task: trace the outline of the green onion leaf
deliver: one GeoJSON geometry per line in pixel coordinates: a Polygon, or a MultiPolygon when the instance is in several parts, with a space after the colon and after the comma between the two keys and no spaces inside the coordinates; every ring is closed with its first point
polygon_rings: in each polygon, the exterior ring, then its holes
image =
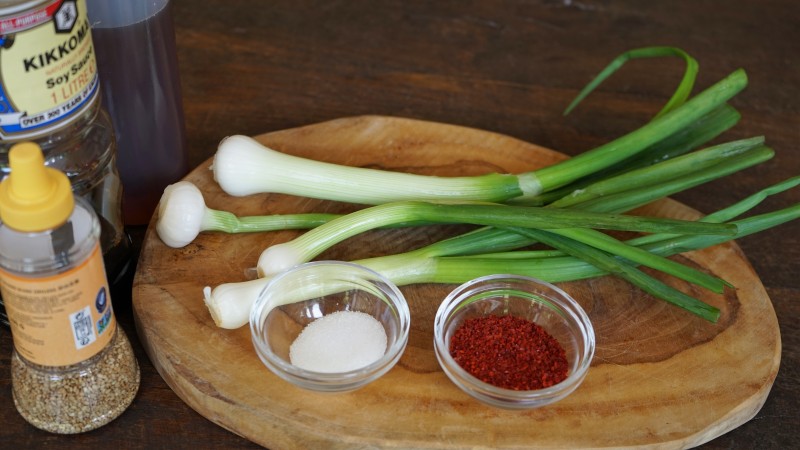
{"type": "Polygon", "coordinates": [[[712,322],[717,322],[720,313],[718,309],[665,284],[657,279],[651,277],[628,263],[623,262],[603,252],[585,244],[542,230],[516,229],[514,231],[534,237],[539,241],[577,257],[602,270],[620,277],[658,298],[666,301],[682,308],[712,322]]]}
{"type": "Polygon", "coordinates": [[[691,93],[697,74],[699,66],[696,60],[684,51],[674,47],[647,47],[628,51],[618,56],[589,83],[583,89],[564,111],[564,115],[568,114],[601,83],[620,68],[624,63],[632,59],[649,58],[669,56],[682,58],[686,63],[685,73],[678,87],[668,102],[655,117],[659,117],[684,103],[691,93]]]}

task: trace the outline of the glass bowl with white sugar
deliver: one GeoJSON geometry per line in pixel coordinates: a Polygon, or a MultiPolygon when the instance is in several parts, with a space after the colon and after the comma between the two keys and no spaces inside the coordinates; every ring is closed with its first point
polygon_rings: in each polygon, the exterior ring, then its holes
{"type": "Polygon", "coordinates": [[[339,261],[319,261],[298,265],[275,276],[261,292],[251,311],[250,320],[251,336],[257,354],[266,367],[283,379],[299,387],[320,392],[339,392],[355,390],[381,377],[397,363],[407,344],[410,327],[410,311],[403,295],[396,285],[378,273],[357,264],[339,261]]]}

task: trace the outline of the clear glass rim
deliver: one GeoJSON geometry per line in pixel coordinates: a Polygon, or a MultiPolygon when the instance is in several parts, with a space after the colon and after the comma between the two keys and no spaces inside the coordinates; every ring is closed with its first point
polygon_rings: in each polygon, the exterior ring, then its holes
{"type": "MultiPolygon", "coordinates": [[[[584,379],[592,361],[596,347],[594,330],[590,320],[583,308],[567,293],[553,284],[531,277],[509,274],[495,274],[474,279],[462,284],[448,294],[438,308],[434,322],[434,349],[442,369],[453,382],[472,396],[497,406],[522,408],[551,402],[561,399],[576,389],[584,379]],[[583,350],[578,356],[577,363],[564,381],[546,388],[534,390],[514,390],[501,388],[485,382],[467,372],[451,356],[445,334],[446,325],[451,316],[462,307],[473,302],[466,303],[476,292],[475,286],[485,286],[493,282],[501,282],[505,280],[512,280],[516,282],[532,283],[555,295],[548,296],[549,307],[556,310],[579,331],[577,337],[583,345],[583,350]]],[[[488,291],[491,287],[482,289],[488,291]]]]}
{"type": "Polygon", "coordinates": [[[259,357],[268,368],[281,377],[303,387],[320,390],[330,390],[349,389],[378,378],[390,370],[400,358],[407,344],[410,331],[410,309],[404,296],[397,286],[384,276],[366,267],[349,262],[325,260],[301,264],[288,269],[275,276],[261,291],[251,311],[250,317],[251,339],[259,357]],[[337,267],[371,282],[377,280],[377,284],[373,283],[385,296],[389,301],[389,305],[398,321],[398,332],[395,340],[391,342],[383,356],[369,365],[349,371],[332,373],[312,371],[296,367],[275,354],[263,338],[264,324],[271,308],[268,293],[277,286],[286,278],[300,272],[310,271],[325,266],[337,267]]]}

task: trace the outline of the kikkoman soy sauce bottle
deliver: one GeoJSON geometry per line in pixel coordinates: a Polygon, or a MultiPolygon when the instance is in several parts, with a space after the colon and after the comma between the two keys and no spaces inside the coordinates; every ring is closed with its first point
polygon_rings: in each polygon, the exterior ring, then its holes
{"type": "Polygon", "coordinates": [[[101,229],[96,213],[84,199],[74,195],[68,177],[58,170],[45,166],[41,149],[35,143],[19,143],[9,151],[10,175],[0,183],[0,285],[12,331],[14,346],[11,362],[11,378],[14,403],[20,414],[35,427],[55,433],[80,433],[100,427],[117,417],[130,405],[138,389],[140,378],[139,368],[128,339],[115,320],[99,241],[101,229]]]}
{"type": "MultiPolygon", "coordinates": [[[[130,240],[124,229],[121,206],[122,186],[116,164],[116,145],[112,123],[101,104],[100,86],[90,23],[85,0],[0,0],[0,179],[9,173],[8,151],[17,142],[34,141],[43,151],[46,164],[67,174],[74,192],[90,203],[99,217],[101,226],[101,246],[109,278],[113,283],[124,273],[131,259],[130,240]]],[[[0,322],[4,321],[3,302],[0,298],[0,322]]]]}

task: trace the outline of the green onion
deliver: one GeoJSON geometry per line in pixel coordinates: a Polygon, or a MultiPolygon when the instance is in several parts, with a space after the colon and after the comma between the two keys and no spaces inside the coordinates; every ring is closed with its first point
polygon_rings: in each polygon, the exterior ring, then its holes
{"type": "MultiPolygon", "coordinates": [[[[441,241],[411,252],[362,260],[356,262],[383,273],[395,282],[406,284],[431,282],[448,283],[461,283],[473,278],[494,273],[513,273],[537,277],[553,282],[578,280],[617,272],[608,266],[609,262],[603,263],[602,268],[596,265],[597,261],[589,262],[565,255],[562,251],[543,250],[477,254],[482,240],[478,235],[485,232],[489,244],[483,249],[493,249],[492,240],[508,238],[500,230],[494,229],[491,234],[483,230],[441,241]],[[472,243],[468,247],[461,241],[472,243]],[[468,254],[470,256],[446,256],[468,254]],[[465,247],[469,252],[461,253],[465,247]]],[[[629,240],[626,244],[639,246],[641,250],[664,257],[712,246],[771,228],[800,217],[800,204],[784,209],[733,222],[737,227],[738,231],[735,237],[655,234],[629,240]]],[[[762,190],[726,208],[704,217],[702,221],[716,222],[730,220],[752,209],[766,198],[800,185],[800,176],[789,179],[762,190]]],[[[635,280],[629,280],[657,297],[668,296],[672,303],[688,303],[692,312],[700,312],[705,317],[710,310],[679,294],[666,290],[653,281],[647,281],[639,274],[635,274],[635,280]],[[648,287],[635,283],[646,282],[651,283],[648,287]]],[[[526,229],[515,229],[513,234],[528,236],[527,242],[535,242],[539,236],[526,229]]],[[[623,267],[624,272],[631,272],[628,267],[623,267]]],[[[626,263],[617,259],[621,265],[626,263]]]]}
{"type": "MultiPolygon", "coordinates": [[[[579,253],[559,245],[562,250],[571,251],[580,257],[555,255],[547,251],[527,251],[480,255],[420,258],[415,252],[364,259],[354,262],[378,271],[399,285],[422,283],[462,283],[474,278],[496,273],[510,273],[535,277],[554,283],[579,280],[611,274],[622,276],[623,271],[625,279],[658,298],[664,299],[708,320],[715,321],[717,313],[714,308],[664,285],[646,275],[632,272],[630,264],[619,260],[615,262],[608,260],[601,262],[585,253],[579,253]]],[[[678,236],[645,245],[640,248],[664,257],[706,248],[772,228],[787,222],[800,218],[800,203],[790,207],[733,222],[739,231],[735,237],[711,236],[678,236]]],[[[530,236],[532,240],[542,240],[542,233],[553,234],[542,230],[519,229],[530,236]]],[[[573,241],[577,246],[592,252],[591,247],[573,241]]],[[[549,245],[557,244],[555,240],[548,240],[549,245]]],[[[593,251],[595,258],[599,251],[593,251]]]]}
{"type": "Polygon", "coordinates": [[[629,171],[619,175],[596,182],[559,199],[553,202],[550,206],[562,208],[585,202],[595,198],[626,192],[633,188],[640,189],[650,186],[655,182],[661,183],[668,179],[686,178],[688,174],[714,167],[728,159],[762,145],[764,141],[764,137],[756,137],[723,144],[700,150],[653,165],[629,171]]]}
{"type": "MultiPolygon", "coordinates": [[[[583,246],[589,246],[595,249],[602,250],[625,259],[625,260],[656,269],[721,294],[725,286],[731,287],[730,283],[693,268],[659,256],[621,242],[605,234],[592,230],[570,229],[550,230],[548,236],[558,236],[557,242],[564,244],[564,238],[579,243],[583,246]]],[[[526,236],[535,237],[540,234],[529,232],[522,232],[523,228],[512,228],[513,231],[526,236]]],[[[545,245],[550,243],[542,241],[545,245]]]]}
{"type": "Polygon", "coordinates": [[[580,209],[588,211],[602,211],[606,212],[625,211],[647,204],[654,198],[662,198],[742,170],[771,159],[774,155],[774,150],[764,146],[760,146],[733,156],[713,166],[675,178],[670,179],[652,186],[638,187],[633,187],[629,190],[588,200],[580,203],[580,209]]]}
{"type": "Polygon", "coordinates": [[[671,303],[712,322],[716,322],[720,313],[718,309],[683,293],[648,275],[626,261],[621,261],[591,246],[542,230],[533,230],[517,228],[513,231],[535,238],[539,241],[561,250],[582,260],[601,270],[617,276],[644,290],[655,297],[671,303]]]}
{"type": "MultiPolygon", "coordinates": [[[[208,208],[200,191],[195,185],[187,181],[181,181],[166,187],[159,204],[156,229],[163,242],[175,248],[182,247],[192,242],[200,232],[215,231],[230,233],[239,233],[297,229],[311,229],[341,216],[341,214],[311,213],[247,216],[239,217],[229,212],[208,208]]],[[[600,197],[604,197],[628,190],[633,186],[641,189],[680,175],[685,179],[689,173],[715,166],[724,160],[758,146],[763,142],[763,138],[752,138],[719,145],[633,171],[599,181],[554,202],[549,207],[570,207],[600,197]]],[[[393,224],[397,227],[417,225],[421,222],[393,224]]]]}
{"type": "MultiPolygon", "coordinates": [[[[737,159],[743,154],[735,150],[726,156],[730,158],[738,158],[732,163],[728,164],[723,161],[709,168],[705,168],[697,173],[669,179],[660,183],[662,168],[668,167],[667,174],[672,171],[667,162],[655,165],[650,172],[651,179],[646,186],[633,188],[627,191],[627,196],[619,196],[609,195],[592,198],[590,202],[584,198],[580,201],[570,200],[571,209],[589,209],[596,212],[609,213],[621,213],[707,181],[721,177],[740,169],[765,160],[772,156],[772,150],[760,146],[745,151],[744,161],[737,159]]],[[[493,251],[502,251],[522,247],[536,241],[521,236],[515,233],[489,227],[480,229],[435,243],[417,251],[429,257],[436,256],[446,256],[484,253],[489,249],[493,251]]],[[[624,174],[617,177],[615,182],[621,186],[632,186],[624,174]]],[[[747,140],[734,143],[737,147],[747,140]]],[[[756,143],[761,140],[755,137],[752,143],[756,143]]],[[[557,202],[549,207],[558,206],[557,202]]],[[[775,186],[772,190],[778,190],[775,186]]]]}
{"type": "MultiPolygon", "coordinates": [[[[680,191],[762,161],[772,156],[772,151],[759,146],[763,139],[758,137],[723,144],[655,164],[597,182],[552,203],[548,207],[586,208],[596,212],[611,212],[620,213],[651,201],[680,191]],[[724,160],[751,151],[743,163],[739,159],[733,164],[722,164],[724,160]],[[626,192],[620,199],[612,195],[620,192],[626,192]],[[588,201],[598,199],[600,205],[588,201]],[[670,184],[665,184],[664,179],[671,179],[670,184]]],[[[181,181],[166,188],[159,205],[156,229],[163,242],[173,247],[182,247],[193,241],[201,231],[216,231],[230,233],[259,232],[294,229],[310,229],[341,216],[337,214],[311,213],[238,217],[229,212],[208,208],[199,189],[188,181],[181,181]]],[[[397,227],[425,224],[420,222],[394,224],[390,226],[397,227]]]]}
{"type": "MultiPolygon", "coordinates": [[[[552,251],[524,251],[464,256],[440,256],[442,255],[474,252],[493,248],[494,239],[503,244],[511,243],[510,235],[521,236],[516,244],[535,241],[534,237],[526,237],[504,230],[486,228],[454,238],[436,242],[426,247],[404,253],[352,261],[381,273],[400,286],[421,283],[461,283],[477,277],[498,273],[510,273],[530,276],[554,283],[584,279],[607,275],[609,272],[586,261],[572,256],[564,256],[562,252],[554,255],[552,251]],[[482,236],[491,238],[488,245],[482,236]]],[[[735,236],[713,236],[683,235],[667,237],[661,241],[648,243],[641,247],[653,253],[665,257],[688,251],[705,248],[772,228],[800,217],[800,203],[788,208],[735,221],[738,232],[735,236]]],[[[247,324],[251,307],[260,292],[270,279],[266,277],[247,281],[222,284],[212,289],[208,287],[204,289],[205,302],[217,326],[232,329],[247,324]]],[[[774,187],[769,188],[715,214],[718,217],[735,216],[754,206],[765,197],[800,184],[800,176],[774,187]]],[[[706,319],[713,320],[713,310],[683,298],[692,306],[692,312],[702,314],[706,319]]],[[[652,288],[648,288],[653,295],[663,295],[652,288]]]]}
{"type": "MultiPolygon", "coordinates": [[[[691,251],[706,248],[763,231],[800,218],[800,203],[779,210],[730,222],[737,226],[737,234],[733,237],[655,234],[631,239],[625,242],[629,245],[634,245],[655,255],[666,257],[691,251]]],[[[551,264],[553,271],[543,275],[547,280],[555,282],[587,278],[605,273],[590,264],[580,263],[575,258],[565,257],[563,252],[543,251],[518,251],[490,254],[480,254],[468,256],[436,257],[439,262],[447,261],[474,276],[481,276],[485,271],[471,272],[466,261],[471,258],[477,261],[506,262],[511,264],[515,261],[525,264],[537,260],[551,264]],[[558,267],[556,261],[560,261],[565,265],[558,267]]],[[[800,177],[795,177],[770,187],[744,200],[701,219],[705,221],[715,221],[727,218],[733,218],[754,207],[767,196],[775,194],[800,185],[800,177]]],[[[439,279],[439,282],[459,283],[458,278],[439,279]]],[[[382,258],[392,259],[393,255],[375,258],[376,261],[382,258]]],[[[391,262],[383,262],[383,266],[391,266],[391,262]]],[[[439,251],[440,255],[447,253],[439,251]]],[[[518,266],[511,269],[517,270],[518,266]]]]}
{"type": "MultiPolygon", "coordinates": [[[[717,223],[730,221],[750,210],[756,206],[769,196],[778,194],[800,185],[800,176],[796,176],[788,179],[764,189],[726,208],[703,217],[700,220],[704,222],[713,222],[717,223]]],[[[628,243],[632,245],[643,245],[665,240],[676,236],[661,234],[652,234],[628,240],[628,243]]],[[[737,231],[737,236],[745,236],[753,233],[741,230],[737,231]]],[[[766,221],[762,217],[762,223],[766,221]]]]}
{"type": "MultiPolygon", "coordinates": [[[[377,206],[338,217],[330,215],[318,219],[321,224],[294,240],[267,248],[260,257],[257,270],[262,277],[312,259],[323,251],[355,234],[377,228],[434,223],[459,223],[485,226],[405,253],[356,261],[384,274],[399,285],[426,282],[460,282],[491,273],[517,273],[555,282],[609,274],[619,276],[649,293],[711,321],[718,319],[720,311],[644,273],[637,266],[647,266],[719,293],[730,283],[666,258],[677,253],[714,245],[792,220],[800,216],[800,205],[746,219],[732,220],[768,196],[800,184],[794,178],[696,222],[626,216],[622,213],[657,199],[742,170],[771,158],[774,154],[760,136],[695,150],[735,125],[740,114],[726,103],[747,85],[747,75],[740,69],[689,100],[699,65],[684,51],[671,47],[649,47],[626,52],[613,61],[575,99],[565,114],[629,59],[675,55],[687,62],[684,77],[671,99],[648,124],[613,141],[552,166],[520,174],[490,174],[473,177],[433,177],[352,167],[307,160],[272,150],[245,136],[232,136],[221,142],[211,170],[225,192],[234,195],[274,192],[377,206]],[[621,242],[595,229],[629,230],[653,234],[621,242]],[[553,247],[546,250],[516,250],[537,242],[553,247]]],[[[235,326],[266,281],[259,279],[243,283],[232,283],[204,290],[204,298],[218,326],[235,326]]],[[[230,214],[217,230],[234,230],[245,221],[230,214]]]]}
{"type": "Polygon", "coordinates": [[[524,204],[535,205],[539,206],[548,204],[594,183],[637,169],[645,167],[677,157],[697,148],[710,141],[735,125],[740,119],[739,113],[733,108],[725,104],[676,133],[665,139],[649,147],[638,154],[621,162],[577,180],[560,188],[543,193],[525,200],[524,204]]]}
{"type": "Polygon", "coordinates": [[[267,192],[274,192],[364,204],[376,204],[406,200],[444,200],[501,202],[513,199],[520,200],[566,185],[573,181],[623,161],[678,132],[723,105],[746,86],[747,78],[744,70],[737,70],[672,111],[613,141],[572,158],[542,169],[517,175],[503,174],[490,174],[473,177],[436,177],[344,166],[305,159],[272,150],[246,136],[231,136],[221,142],[212,165],[215,179],[227,194],[238,196],[267,192]]]}
{"type": "Polygon", "coordinates": [[[201,192],[192,182],[180,181],[166,187],[160,200],[157,215],[156,231],[162,241],[167,245],[174,248],[184,247],[193,241],[202,231],[223,231],[229,233],[258,232],[278,230],[299,229],[309,229],[331,220],[340,215],[315,213],[278,215],[265,215],[245,217],[240,218],[229,212],[208,208],[201,192]]]}
{"type": "Polygon", "coordinates": [[[544,187],[543,191],[567,185],[571,181],[595,172],[632,156],[642,149],[670,136],[678,130],[682,129],[724,103],[746,86],[747,80],[745,72],[739,69],[721,81],[689,100],[679,107],[633,131],[607,144],[554,165],[535,171],[537,182],[544,187]]]}
{"type": "Polygon", "coordinates": [[[565,116],[601,83],[622,66],[626,62],[632,59],[674,56],[681,58],[686,62],[686,69],[680,84],[668,102],[655,117],[659,117],[674,109],[686,101],[694,85],[699,66],[696,60],[682,50],[674,47],[648,47],[628,51],[618,56],[589,83],[583,89],[565,110],[565,116]]]}
{"type": "MultiPolygon", "coordinates": [[[[481,258],[506,259],[528,259],[564,256],[564,252],[552,250],[518,251],[513,252],[503,251],[513,248],[518,248],[536,241],[535,239],[513,238],[518,233],[505,233],[500,229],[492,229],[494,233],[486,234],[487,239],[519,243],[516,247],[497,248],[497,253],[486,253],[485,249],[493,249],[493,245],[483,246],[478,244],[485,239],[481,236],[469,237],[463,235],[437,242],[414,252],[430,257],[440,256],[469,255],[481,258]],[[474,243],[469,252],[461,252],[461,248],[466,248],[463,244],[447,246],[448,243],[462,240],[474,243]],[[436,251],[427,251],[429,247],[435,247],[436,251]]],[[[734,204],[698,219],[703,222],[728,222],[749,211],[758,205],[769,196],[778,194],[800,185],[800,175],[778,183],[762,190],[734,204]]],[[[688,236],[658,233],[635,237],[624,242],[629,245],[640,247],[654,254],[669,256],[682,252],[675,249],[679,246],[685,251],[704,247],[693,243],[685,244],[690,240],[688,236]]],[[[750,219],[734,222],[737,226],[737,239],[781,224],[792,219],[786,219],[787,215],[793,214],[793,206],[772,214],[762,214],[757,221],[750,219]],[[760,228],[754,228],[754,222],[760,228]]],[[[477,230],[474,235],[484,230],[477,230]]],[[[709,238],[702,241],[709,242],[709,238]]]]}
{"type": "MultiPolygon", "coordinates": [[[[407,267],[402,264],[405,254],[390,255],[361,260],[355,262],[377,270],[380,268],[390,279],[413,283],[460,283],[469,279],[497,272],[501,267],[504,272],[532,276],[551,282],[573,281],[607,275],[605,271],[580,259],[560,253],[554,256],[551,252],[530,251],[484,254],[465,256],[444,256],[429,258],[433,261],[414,261],[414,266],[407,267]]],[[[739,231],[735,237],[707,236],[676,236],[656,242],[640,245],[641,248],[658,255],[665,257],[706,248],[763,231],[800,218],[800,203],[780,210],[733,221],[739,231]]]]}
{"type": "MultiPolygon", "coordinates": [[[[752,217],[728,222],[738,228],[736,239],[777,226],[800,217],[800,203],[786,208],[752,217]]],[[[651,253],[665,255],[676,254],[720,244],[726,242],[731,239],[720,239],[715,236],[707,236],[709,239],[698,240],[691,236],[677,236],[640,246],[651,253]]]]}
{"type": "Polygon", "coordinates": [[[260,276],[274,274],[293,266],[310,260],[335,244],[362,232],[397,223],[420,221],[442,223],[461,223],[478,225],[507,226],[547,229],[581,227],[615,230],[649,232],[666,232],[710,234],[735,234],[735,228],[724,224],[715,224],[657,218],[596,213],[565,209],[486,204],[441,204],[417,201],[407,201],[382,204],[357,211],[338,218],[311,230],[291,241],[271,246],[262,252],[258,262],[258,272],[260,276]]]}

